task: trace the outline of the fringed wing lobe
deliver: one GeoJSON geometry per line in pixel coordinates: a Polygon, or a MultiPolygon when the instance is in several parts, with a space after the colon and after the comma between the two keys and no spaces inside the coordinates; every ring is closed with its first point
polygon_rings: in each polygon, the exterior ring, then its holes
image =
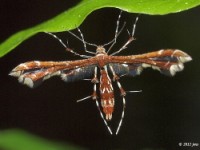
{"type": "Polygon", "coordinates": [[[123,56],[110,56],[113,58],[110,58],[112,63],[111,64],[118,75],[129,75],[133,76],[138,75],[141,73],[144,68],[150,67],[161,72],[163,74],[170,76],[174,76],[176,72],[182,71],[184,67],[184,63],[192,60],[192,59],[189,55],[184,52],[180,50],[174,50],[169,49],[165,50],[162,50],[139,55],[123,56]]]}
{"type": "Polygon", "coordinates": [[[90,77],[92,75],[92,71],[91,71],[94,67],[95,65],[89,65],[92,64],[93,63],[89,63],[88,62],[89,66],[86,66],[85,61],[86,60],[80,60],[76,61],[72,61],[54,62],[50,61],[46,62],[34,61],[24,63],[19,65],[11,71],[9,75],[16,77],[18,77],[19,82],[28,86],[32,88],[37,86],[42,83],[42,81],[48,79],[53,76],[61,76],[61,77],[65,82],[69,82],[86,78],[86,77],[90,77]]]}
{"type": "Polygon", "coordinates": [[[63,65],[58,65],[57,62],[46,62],[34,61],[30,61],[32,62],[27,62],[19,65],[12,70],[9,75],[16,77],[18,77],[18,81],[21,83],[26,85],[32,88],[39,85],[41,82],[53,76],[61,74],[59,70],[65,66],[63,65]]]}

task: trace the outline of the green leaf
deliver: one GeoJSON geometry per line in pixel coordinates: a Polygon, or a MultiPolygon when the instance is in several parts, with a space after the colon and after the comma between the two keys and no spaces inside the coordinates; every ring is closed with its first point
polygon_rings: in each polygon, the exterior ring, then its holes
{"type": "Polygon", "coordinates": [[[58,32],[67,31],[75,28],[80,25],[87,16],[88,15],[93,11],[104,7],[112,7],[121,9],[128,12],[155,15],[163,15],[165,14],[179,12],[199,5],[200,4],[200,0],[84,0],[81,2],[76,6],[47,21],[34,27],[21,31],[13,35],[5,41],[0,45],[0,57],[4,56],[6,54],[17,46],[23,41],[39,32],[58,32]]]}
{"type": "Polygon", "coordinates": [[[0,149],[7,150],[80,150],[80,148],[70,145],[65,145],[57,143],[54,143],[39,137],[37,137],[26,132],[21,130],[3,130],[5,131],[0,131],[0,149]]]}

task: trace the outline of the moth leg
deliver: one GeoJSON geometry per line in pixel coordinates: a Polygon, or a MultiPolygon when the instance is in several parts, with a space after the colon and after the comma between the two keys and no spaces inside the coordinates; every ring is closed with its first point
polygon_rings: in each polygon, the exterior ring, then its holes
{"type": "Polygon", "coordinates": [[[123,118],[124,120],[124,115],[126,104],[125,97],[126,93],[124,89],[122,87],[119,81],[119,77],[115,72],[112,66],[110,64],[109,67],[113,75],[113,81],[116,81],[121,93],[122,98],[123,102],[123,108],[120,121],[119,122],[116,132],[116,136],[117,135],[119,131],[122,124],[123,118]]]}
{"type": "Polygon", "coordinates": [[[97,78],[97,67],[95,67],[94,72],[94,76],[92,80],[91,81],[94,85],[93,90],[92,99],[95,100],[97,99],[97,95],[96,88],[97,90],[96,86],[97,88],[97,83],[99,82],[97,78]]]}
{"type": "Polygon", "coordinates": [[[100,108],[99,103],[97,99],[96,87],[98,82],[99,82],[97,78],[97,67],[95,67],[94,74],[94,76],[92,80],[91,81],[93,84],[94,82],[94,90],[92,95],[92,99],[96,101],[96,105],[99,111],[100,115],[104,122],[104,123],[106,126],[110,134],[112,135],[112,131],[104,117],[104,116],[100,108]]]}
{"type": "Polygon", "coordinates": [[[104,117],[99,105],[99,103],[97,99],[95,99],[97,108],[98,108],[100,115],[104,122],[104,123],[106,126],[108,130],[111,135],[113,134],[112,131],[104,117]]]}
{"type": "Polygon", "coordinates": [[[84,100],[92,98],[94,100],[98,99],[97,98],[96,87],[98,85],[95,85],[99,82],[97,78],[97,67],[95,67],[94,70],[94,77],[92,79],[88,79],[86,80],[91,80],[92,83],[94,83],[93,92],[93,94],[78,100],[76,101],[79,102],[84,101],[84,100]]]}
{"type": "Polygon", "coordinates": [[[112,131],[104,117],[104,116],[100,108],[99,103],[97,99],[96,87],[98,82],[99,82],[97,78],[97,67],[95,67],[94,74],[94,76],[92,80],[91,79],[92,84],[93,82],[94,84],[93,90],[94,88],[93,94],[77,101],[78,102],[91,98],[94,100],[95,100],[97,108],[99,111],[100,115],[104,122],[104,123],[106,126],[108,130],[111,135],[113,134],[112,131]]]}
{"type": "Polygon", "coordinates": [[[121,93],[121,96],[125,96],[126,94],[125,90],[123,89],[119,81],[120,77],[116,74],[112,66],[110,64],[109,67],[113,75],[113,81],[116,81],[121,93]]]}
{"type": "Polygon", "coordinates": [[[121,116],[121,118],[116,131],[116,136],[118,134],[122,124],[122,122],[124,118],[125,107],[126,105],[125,97],[123,95],[123,110],[121,116]]]}

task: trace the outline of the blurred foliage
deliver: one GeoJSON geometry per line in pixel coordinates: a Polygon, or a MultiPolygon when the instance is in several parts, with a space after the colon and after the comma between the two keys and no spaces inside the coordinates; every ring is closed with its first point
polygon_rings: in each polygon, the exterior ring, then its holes
{"type": "Polygon", "coordinates": [[[26,132],[21,130],[4,130],[0,131],[0,150],[80,150],[80,148],[70,145],[71,144],[65,145],[61,144],[52,142],[39,137],[37,137],[26,132]]]}

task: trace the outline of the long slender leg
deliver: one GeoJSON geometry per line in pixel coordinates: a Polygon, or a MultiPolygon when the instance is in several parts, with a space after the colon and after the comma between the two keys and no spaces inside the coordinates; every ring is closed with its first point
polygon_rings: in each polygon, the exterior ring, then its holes
{"type": "Polygon", "coordinates": [[[102,119],[103,119],[104,123],[106,126],[111,135],[113,134],[112,131],[107,122],[104,118],[103,114],[100,108],[99,103],[97,99],[95,99],[97,108],[98,108],[100,114],[102,119]]]}
{"type": "Polygon", "coordinates": [[[99,82],[97,78],[97,67],[95,67],[94,71],[94,75],[93,79],[87,79],[90,80],[93,84],[94,82],[93,93],[94,94],[85,97],[81,99],[77,100],[77,102],[80,102],[91,98],[95,100],[97,98],[96,89],[96,84],[99,82]]]}
{"type": "Polygon", "coordinates": [[[122,124],[122,122],[124,118],[125,107],[126,105],[125,97],[123,95],[123,108],[120,121],[117,128],[116,132],[116,136],[118,134],[122,124]]]}
{"type": "Polygon", "coordinates": [[[125,109],[126,105],[126,99],[125,101],[126,92],[133,93],[137,92],[141,92],[141,90],[139,91],[124,91],[124,90],[121,85],[119,81],[118,80],[117,78],[116,82],[117,80],[117,84],[120,90],[123,101],[123,108],[120,121],[118,125],[118,127],[116,131],[116,135],[117,135],[119,131],[122,124],[122,122],[124,118],[125,109]]]}
{"type": "Polygon", "coordinates": [[[103,120],[105,125],[106,125],[107,128],[111,135],[112,133],[112,131],[104,117],[104,116],[100,108],[99,103],[97,99],[96,88],[97,83],[99,82],[97,78],[97,67],[95,67],[94,76],[92,80],[92,81],[94,84],[94,89],[93,87],[94,90],[92,95],[92,99],[96,101],[96,105],[99,111],[100,115],[103,120]]]}
{"type": "Polygon", "coordinates": [[[135,22],[133,25],[132,33],[131,34],[128,32],[130,37],[129,38],[127,42],[117,51],[111,54],[111,55],[115,55],[119,53],[123,50],[126,49],[129,44],[134,40],[134,36],[137,22],[139,18],[140,17],[136,17],[135,22]]]}
{"type": "Polygon", "coordinates": [[[122,96],[125,96],[126,94],[125,90],[123,89],[119,81],[120,78],[119,77],[115,72],[112,66],[110,64],[109,67],[113,75],[113,81],[116,81],[119,88],[122,96]]]}
{"type": "Polygon", "coordinates": [[[95,67],[94,74],[94,76],[92,80],[91,81],[93,84],[94,82],[93,94],[92,95],[92,99],[95,99],[93,100],[97,99],[96,87],[98,82],[99,82],[97,78],[97,67],[95,67]]]}
{"type": "Polygon", "coordinates": [[[126,93],[122,87],[119,81],[119,78],[116,74],[112,66],[110,64],[109,66],[111,71],[113,75],[113,81],[116,81],[118,86],[120,90],[123,101],[123,108],[120,121],[119,122],[116,132],[116,136],[117,135],[119,131],[123,121],[124,115],[126,104],[125,97],[126,93]]]}
{"type": "Polygon", "coordinates": [[[91,98],[94,100],[95,100],[97,108],[99,111],[100,115],[104,122],[104,123],[106,126],[108,130],[111,135],[113,134],[112,131],[104,117],[99,105],[98,99],[97,98],[96,87],[98,82],[99,82],[97,78],[97,67],[95,67],[94,74],[94,76],[92,80],[91,80],[94,85],[93,90],[94,90],[92,95],[86,97],[76,101],[79,102],[80,102],[85,100],[91,98]]]}
{"type": "Polygon", "coordinates": [[[111,135],[113,134],[112,131],[104,117],[104,116],[100,108],[99,103],[97,97],[96,89],[97,85],[98,81],[99,82],[97,78],[97,67],[95,67],[94,74],[94,76],[92,80],[91,81],[93,84],[94,82],[93,90],[93,94],[84,98],[77,100],[77,102],[80,102],[85,100],[91,98],[94,100],[95,100],[97,108],[98,108],[100,115],[104,122],[104,123],[106,126],[108,130],[111,135]]]}
{"type": "Polygon", "coordinates": [[[89,58],[92,56],[82,55],[74,51],[68,47],[66,45],[61,39],[54,34],[49,32],[44,32],[50,35],[61,43],[61,44],[66,50],[67,51],[73,54],[83,58],[89,58]]]}
{"type": "Polygon", "coordinates": [[[77,102],[79,102],[92,98],[92,95],[90,95],[81,99],[77,100],[77,102]]]}
{"type": "Polygon", "coordinates": [[[139,91],[125,91],[122,87],[119,81],[120,77],[116,74],[112,66],[110,64],[109,67],[113,75],[113,81],[116,81],[119,89],[120,89],[121,94],[123,102],[123,108],[120,121],[117,128],[116,133],[117,135],[119,131],[123,121],[124,115],[126,104],[125,98],[126,94],[126,93],[130,93],[141,92],[141,90],[139,91]]]}
{"type": "Polygon", "coordinates": [[[85,97],[85,98],[78,100],[76,101],[79,102],[83,101],[90,98],[93,98],[91,99],[95,100],[97,108],[99,111],[100,115],[104,122],[104,123],[106,126],[108,130],[111,135],[113,134],[112,131],[104,117],[99,105],[99,103],[97,99],[96,92],[96,83],[94,83],[94,90],[93,95],[85,97]]]}

